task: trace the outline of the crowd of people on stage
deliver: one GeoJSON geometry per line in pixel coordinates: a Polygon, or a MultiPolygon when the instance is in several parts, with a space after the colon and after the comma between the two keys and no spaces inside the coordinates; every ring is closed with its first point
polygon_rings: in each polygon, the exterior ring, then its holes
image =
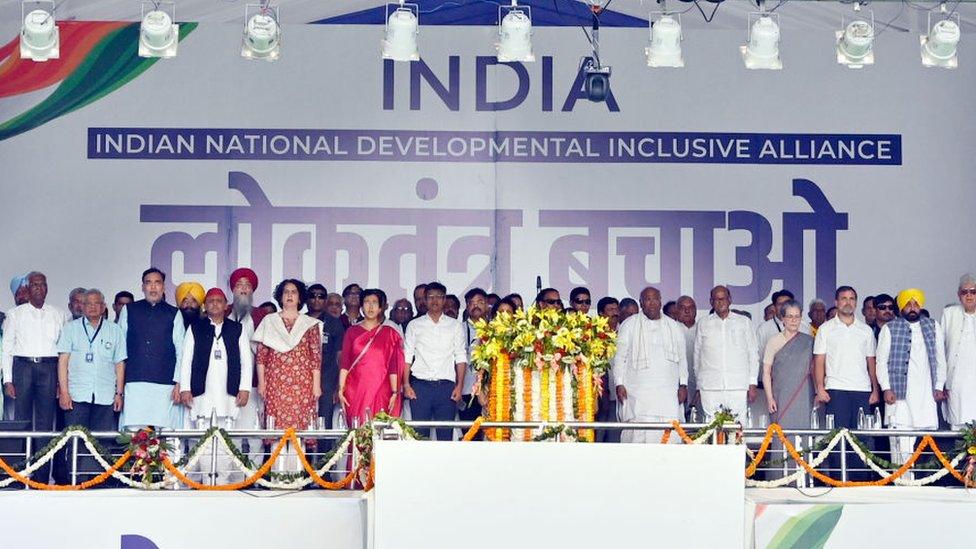
{"type": "MultiPolygon", "coordinates": [[[[472,420],[480,415],[486,394],[473,394],[476,375],[470,363],[471,349],[480,343],[474,323],[527,307],[520,295],[499,296],[474,287],[459,298],[438,282],[417,285],[412,295],[391,301],[383,290],[351,284],[332,294],[324,286],[286,278],[273,289],[274,301],[256,305],[252,299],[260,281],[250,268],[235,269],[224,290],[186,281],[175,287],[175,304],[166,302],[166,273],[149,267],[141,277],[143,300],[123,291],[113,297],[111,319],[106,298],[98,289],[76,288],[69,293],[66,312],[48,302],[47,279],[40,271],[13,278],[10,288],[16,304],[3,318],[0,360],[5,420],[28,421],[35,432],[81,424],[96,432],[152,426],[174,429],[211,423],[239,429],[332,427],[337,409],[350,427],[381,411],[418,420],[472,420]]],[[[960,277],[957,304],[946,306],[938,320],[929,317],[924,292],[914,289],[862,298],[849,286],[837,287],[831,307],[818,298],[805,307],[786,289],[775,292],[759,323],[734,306],[733,295],[725,285],[712,288],[707,308],[685,295],[666,303],[658,288],[646,287],[636,299],[604,297],[595,302],[588,288],[573,288],[565,304],[558,290],[547,287],[536,294],[535,307],[573,310],[606,317],[618,335],[616,355],[599,401],[597,420],[631,422],[708,421],[724,408],[753,425],[777,422],[785,428],[808,428],[819,407],[839,427],[857,428],[878,407],[885,426],[916,430],[959,427],[976,419],[976,275],[960,277]]],[[[635,429],[620,431],[598,430],[598,442],[658,442],[661,434],[635,429]]],[[[913,438],[892,438],[893,457],[904,460],[912,453],[913,438]]],[[[443,441],[455,435],[450,428],[420,433],[443,441]]],[[[261,439],[246,444],[257,457],[261,439]]],[[[46,467],[34,476],[47,478],[46,467]]]]}

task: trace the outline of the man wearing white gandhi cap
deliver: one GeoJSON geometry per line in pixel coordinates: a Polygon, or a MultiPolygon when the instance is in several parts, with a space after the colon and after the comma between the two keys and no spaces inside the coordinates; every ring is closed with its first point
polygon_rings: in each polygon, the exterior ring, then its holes
{"type": "MultiPolygon", "coordinates": [[[[947,369],[946,365],[944,336],[941,326],[933,320],[921,316],[921,310],[925,303],[924,293],[920,290],[912,288],[901,291],[895,299],[902,315],[885,324],[879,334],[877,353],[877,374],[886,404],[886,425],[899,429],[918,430],[933,430],[938,428],[937,401],[943,400],[947,369]]],[[[914,449],[915,437],[891,437],[893,462],[903,463],[909,459],[914,449]]]]}

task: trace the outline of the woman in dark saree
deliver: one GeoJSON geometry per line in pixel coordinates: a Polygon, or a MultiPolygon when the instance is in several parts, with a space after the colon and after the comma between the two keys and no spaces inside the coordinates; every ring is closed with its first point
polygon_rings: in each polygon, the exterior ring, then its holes
{"type": "Polygon", "coordinates": [[[814,392],[811,376],[814,339],[809,335],[799,331],[801,322],[802,308],[796,301],[791,300],[781,305],[776,314],[784,327],[782,331],[769,340],[764,351],[763,360],[763,381],[771,420],[785,429],[809,428],[814,392]]]}

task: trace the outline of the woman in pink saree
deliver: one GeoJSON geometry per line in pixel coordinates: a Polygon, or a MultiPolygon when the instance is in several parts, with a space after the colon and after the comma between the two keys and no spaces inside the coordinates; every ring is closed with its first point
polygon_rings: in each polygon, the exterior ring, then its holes
{"type": "Polygon", "coordinates": [[[372,416],[381,411],[397,417],[401,413],[400,380],[405,368],[402,337],[396,329],[384,323],[384,312],[387,305],[387,298],[384,292],[378,289],[368,289],[362,292],[362,310],[364,319],[346,330],[342,347],[339,384],[339,398],[345,410],[347,421],[361,425],[366,419],[367,409],[372,416]]]}

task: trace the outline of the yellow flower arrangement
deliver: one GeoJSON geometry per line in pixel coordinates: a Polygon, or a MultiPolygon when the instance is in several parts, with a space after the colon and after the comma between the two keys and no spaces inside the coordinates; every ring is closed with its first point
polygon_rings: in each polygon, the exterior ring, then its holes
{"type": "MultiPolygon", "coordinates": [[[[597,394],[603,390],[600,380],[610,367],[610,362],[616,351],[616,333],[612,331],[606,318],[594,318],[582,313],[532,307],[511,314],[503,312],[490,321],[481,320],[474,325],[480,344],[472,348],[472,366],[480,372],[481,383],[489,389],[489,409],[492,420],[510,420],[513,402],[512,369],[519,369],[525,374],[515,388],[526,415],[549,421],[554,419],[563,420],[562,372],[572,373],[574,381],[575,416],[581,420],[592,422],[597,394]],[[532,395],[532,375],[538,375],[540,395],[532,395]],[[551,399],[556,403],[556,418],[549,417],[551,399]],[[539,409],[533,409],[532,396],[540,397],[539,409]],[[555,395],[551,394],[550,379],[556,382],[555,395]]],[[[508,439],[495,428],[493,439],[508,439]]],[[[593,433],[584,433],[582,439],[591,441],[593,433]]]]}

